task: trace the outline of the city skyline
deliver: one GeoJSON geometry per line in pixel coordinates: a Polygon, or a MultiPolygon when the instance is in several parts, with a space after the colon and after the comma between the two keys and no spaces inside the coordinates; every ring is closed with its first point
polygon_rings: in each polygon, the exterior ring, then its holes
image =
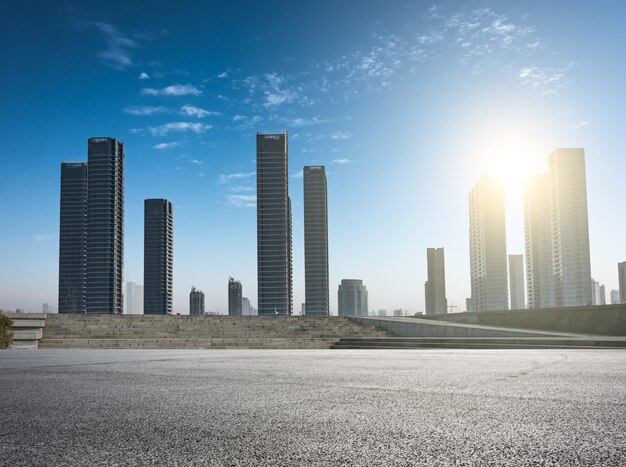
{"type": "MultiPolygon", "coordinates": [[[[529,3],[521,7],[510,4],[397,4],[397,12],[380,7],[365,13],[323,2],[319,8],[334,14],[315,18],[303,29],[298,19],[310,7],[283,5],[277,18],[252,5],[245,16],[236,18],[219,6],[224,28],[214,23],[201,5],[169,18],[158,1],[147,15],[139,6],[114,3],[89,11],[46,5],[44,13],[19,29],[12,23],[2,30],[2,49],[13,74],[3,77],[2,99],[14,114],[1,116],[6,145],[0,171],[8,176],[2,189],[8,200],[0,276],[0,307],[38,310],[43,302],[54,304],[57,295],[59,228],[59,162],[84,159],[85,140],[95,135],[109,135],[125,141],[124,282],[143,281],[143,198],[170,198],[177,212],[173,312],[186,313],[189,287],[194,283],[206,292],[208,308],[225,314],[228,300],[222,283],[231,274],[246,284],[247,295],[256,301],[254,132],[288,130],[290,137],[289,193],[293,201],[293,304],[305,302],[302,170],[305,165],[325,165],[332,195],[329,199],[330,289],[334,289],[343,277],[361,277],[370,292],[370,309],[424,311],[424,248],[434,244],[445,246],[448,304],[461,309],[469,293],[466,195],[483,172],[498,172],[507,179],[507,250],[524,252],[521,188],[511,173],[547,172],[547,157],[556,147],[586,148],[591,275],[608,289],[619,289],[615,264],[626,260],[626,248],[621,241],[626,224],[619,216],[620,174],[626,164],[619,139],[621,119],[607,109],[624,108],[619,79],[625,66],[612,58],[625,43],[618,26],[624,17],[624,7],[529,3]],[[193,17],[205,17],[208,26],[200,31],[185,26],[193,17]],[[321,28],[331,33],[312,49],[311,32],[321,28]],[[36,30],[47,36],[46,45],[29,39],[36,30]],[[232,41],[228,29],[236,25],[242,39],[232,41]],[[23,61],[23,56],[41,56],[41,62],[23,61]],[[238,53],[254,44],[255,54],[238,53]],[[254,23],[259,17],[266,20],[264,29],[254,23]],[[228,53],[214,53],[227,42],[228,53]],[[473,33],[460,27],[478,24],[473,33]],[[559,24],[576,26],[552,28],[557,17],[559,24]]],[[[28,17],[29,6],[12,5],[10,17],[28,17]]],[[[337,313],[336,295],[330,292],[330,311],[337,313]]]]}

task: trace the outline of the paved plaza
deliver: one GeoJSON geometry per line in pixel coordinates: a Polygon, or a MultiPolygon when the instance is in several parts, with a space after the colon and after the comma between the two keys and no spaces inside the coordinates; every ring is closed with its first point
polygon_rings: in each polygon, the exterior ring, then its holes
{"type": "Polygon", "coordinates": [[[78,350],[0,351],[0,464],[8,466],[119,465],[256,465],[363,465],[626,465],[626,351],[620,350],[249,350],[78,350]]]}

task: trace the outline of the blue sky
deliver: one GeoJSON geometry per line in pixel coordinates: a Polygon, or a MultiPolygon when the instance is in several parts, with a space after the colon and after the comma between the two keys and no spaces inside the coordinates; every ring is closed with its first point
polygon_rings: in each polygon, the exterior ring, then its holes
{"type": "Polygon", "coordinates": [[[507,180],[507,235],[509,253],[523,253],[523,224],[519,185],[524,172],[546,169],[548,155],[555,147],[584,147],[586,151],[592,275],[609,289],[617,288],[617,262],[626,260],[626,221],[622,213],[626,162],[623,138],[626,103],[623,80],[626,70],[625,2],[393,2],[180,2],[26,2],[4,3],[0,32],[3,71],[0,77],[1,176],[0,307],[39,310],[42,302],[57,303],[60,162],[86,160],[88,136],[113,136],[126,141],[125,281],[143,282],[143,198],[166,197],[175,204],[174,310],[187,313],[189,288],[193,285],[205,291],[208,309],[226,312],[228,276],[242,280],[244,293],[256,307],[255,131],[289,131],[290,190],[294,209],[294,287],[296,310],[304,299],[302,184],[302,166],[323,163],[328,170],[331,309],[336,313],[336,290],[341,278],[362,278],[369,289],[370,308],[423,310],[427,247],[445,247],[448,303],[461,309],[470,293],[467,194],[480,174],[501,173],[507,180]]]}

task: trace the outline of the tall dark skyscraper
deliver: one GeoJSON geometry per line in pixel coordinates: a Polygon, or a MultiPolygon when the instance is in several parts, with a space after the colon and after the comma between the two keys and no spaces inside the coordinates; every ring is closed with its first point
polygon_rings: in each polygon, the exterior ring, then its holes
{"type": "Polygon", "coordinates": [[[257,133],[256,139],[257,153],[256,159],[257,169],[257,256],[258,278],[258,315],[282,314],[289,316],[292,312],[292,298],[291,205],[288,192],[288,137],[286,133],[257,133]]]}
{"type": "Polygon", "coordinates": [[[58,309],[59,313],[85,313],[86,307],[87,236],[87,163],[61,163],[60,222],[58,309]]]}
{"type": "Polygon", "coordinates": [[[123,262],[123,230],[124,196],[123,186],[124,176],[124,144],[116,139],[108,137],[89,138],[88,145],[88,187],[87,210],[87,276],[86,309],[87,313],[121,313],[123,308],[122,280],[123,262]]]}
{"type": "Polygon", "coordinates": [[[306,305],[305,312],[307,316],[329,316],[329,277],[328,254],[328,225],[327,202],[327,182],[324,166],[306,166],[303,171],[304,185],[304,210],[305,264],[305,301],[306,305]]]}
{"type": "Polygon", "coordinates": [[[427,248],[427,261],[428,279],[425,284],[425,314],[429,315],[434,314],[447,314],[447,301],[445,287],[445,273],[444,248],[427,248]]]}
{"type": "Polygon", "coordinates": [[[235,278],[230,277],[228,283],[228,306],[229,316],[242,316],[242,287],[241,282],[234,279],[235,278]]]}
{"type": "Polygon", "coordinates": [[[172,312],[173,278],[173,215],[171,202],[165,199],[146,199],[144,205],[144,314],[166,314],[172,312]]]}

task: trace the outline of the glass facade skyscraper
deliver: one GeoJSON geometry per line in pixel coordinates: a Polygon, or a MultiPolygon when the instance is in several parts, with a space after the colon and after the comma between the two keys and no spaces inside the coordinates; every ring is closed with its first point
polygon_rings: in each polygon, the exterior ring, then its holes
{"type": "Polygon", "coordinates": [[[288,192],[288,137],[286,133],[257,133],[256,139],[257,189],[257,257],[258,279],[258,312],[259,316],[276,314],[287,315],[292,314],[292,266],[291,203],[288,192]]]}
{"type": "Polygon", "coordinates": [[[171,202],[165,199],[145,199],[144,204],[144,314],[167,314],[172,312],[173,286],[173,214],[171,202]]]}
{"type": "Polygon", "coordinates": [[[242,316],[242,287],[241,282],[234,279],[235,278],[230,277],[228,283],[228,312],[229,316],[242,316]]]}

